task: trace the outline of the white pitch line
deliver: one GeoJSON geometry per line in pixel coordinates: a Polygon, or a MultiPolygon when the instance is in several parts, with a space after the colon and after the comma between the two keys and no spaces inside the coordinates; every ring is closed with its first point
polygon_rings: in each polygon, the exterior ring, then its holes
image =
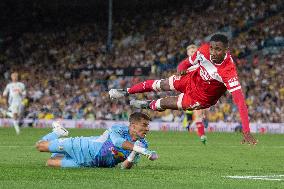
{"type": "Polygon", "coordinates": [[[280,179],[266,178],[250,178],[248,179],[255,180],[265,180],[276,181],[280,181],[284,180],[284,179],[280,179]]]}
{"type": "Polygon", "coordinates": [[[264,176],[223,176],[227,178],[238,179],[243,179],[258,180],[267,180],[276,181],[280,181],[284,180],[284,178],[283,179],[279,177],[284,177],[284,176],[284,175],[268,175],[264,176]]]}
{"type": "MultiPolygon", "coordinates": [[[[251,146],[247,144],[233,145],[220,145],[210,144],[210,142],[207,146],[207,147],[211,147],[212,145],[212,147],[221,148],[242,148],[246,146],[251,146]]],[[[186,147],[195,148],[201,148],[199,147],[203,145],[198,145],[200,144],[193,145],[182,144],[180,145],[170,145],[172,147],[184,147],[182,148],[186,147]]],[[[255,145],[257,146],[252,146],[252,147],[261,149],[262,148],[271,148],[280,149],[284,148],[284,146],[263,146],[255,145]]],[[[157,146],[164,147],[168,147],[169,145],[167,144],[162,144],[157,146]]]]}

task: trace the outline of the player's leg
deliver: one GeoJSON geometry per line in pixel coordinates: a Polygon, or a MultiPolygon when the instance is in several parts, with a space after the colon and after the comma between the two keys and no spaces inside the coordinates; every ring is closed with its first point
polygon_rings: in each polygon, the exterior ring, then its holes
{"type": "Polygon", "coordinates": [[[18,114],[19,118],[18,119],[19,125],[20,127],[23,126],[24,113],[25,109],[24,110],[25,106],[21,103],[19,107],[18,108],[18,114]]]}
{"type": "Polygon", "coordinates": [[[19,120],[19,116],[17,111],[12,111],[13,113],[13,125],[15,129],[17,135],[21,134],[20,133],[19,120]]]}
{"type": "Polygon", "coordinates": [[[130,104],[132,107],[146,109],[151,109],[157,111],[162,111],[166,109],[177,110],[183,110],[190,109],[190,108],[187,104],[183,104],[184,98],[184,93],[182,93],[178,96],[173,96],[169,97],[161,98],[157,100],[148,101],[134,100],[131,101],[130,104]]]}
{"type": "Polygon", "coordinates": [[[36,147],[38,151],[43,152],[50,152],[52,153],[51,157],[56,157],[60,154],[65,154],[69,152],[72,147],[72,143],[71,142],[72,138],[58,138],[60,139],[56,139],[48,141],[40,141],[36,143],[36,147]]]}
{"type": "Polygon", "coordinates": [[[53,122],[52,125],[53,128],[51,133],[49,133],[45,135],[41,138],[41,140],[36,143],[36,148],[41,152],[52,152],[55,150],[51,151],[49,147],[50,146],[54,147],[51,149],[56,149],[55,145],[59,146],[59,144],[56,144],[55,140],[59,138],[60,137],[64,136],[68,136],[69,132],[58,122],[53,122]],[[52,143],[51,145],[51,141],[55,141],[52,143]]]}
{"type": "Polygon", "coordinates": [[[65,155],[60,157],[58,156],[53,158],[49,158],[46,163],[47,166],[51,167],[55,167],[70,168],[77,168],[81,166],[75,162],[69,155],[65,155]]]}
{"type": "Polygon", "coordinates": [[[112,99],[116,99],[121,98],[130,94],[142,93],[146,92],[159,91],[166,91],[170,90],[170,88],[168,84],[169,83],[168,79],[162,79],[160,80],[147,80],[134,85],[129,88],[125,89],[111,89],[109,92],[110,98],[112,99]]]}
{"type": "Polygon", "coordinates": [[[152,91],[156,92],[163,91],[167,91],[174,90],[174,88],[171,88],[169,82],[170,82],[168,77],[167,79],[155,80],[147,80],[143,82],[136,84],[131,87],[127,89],[127,93],[130,94],[142,93],[147,92],[152,92],[152,91]]]}
{"type": "Polygon", "coordinates": [[[61,167],[61,162],[63,158],[64,157],[55,157],[53,158],[49,158],[46,163],[46,166],[53,167],[61,167]]]}
{"type": "Polygon", "coordinates": [[[51,142],[47,141],[38,141],[36,144],[36,149],[40,152],[50,152],[49,149],[49,143],[51,142]]]}
{"type": "Polygon", "coordinates": [[[130,106],[135,108],[142,109],[151,109],[157,111],[162,111],[166,109],[178,110],[179,109],[177,105],[178,100],[178,96],[171,96],[173,97],[169,97],[161,98],[157,100],[131,100],[130,102],[130,106]]]}
{"type": "Polygon", "coordinates": [[[206,144],[207,140],[207,138],[205,134],[205,127],[203,121],[204,115],[204,111],[206,110],[194,110],[195,124],[196,122],[197,133],[200,138],[200,141],[204,144],[206,144]]]}
{"type": "Polygon", "coordinates": [[[135,108],[150,109],[157,111],[162,111],[166,109],[177,110],[191,110],[200,109],[204,108],[200,105],[200,103],[192,99],[189,95],[182,93],[178,96],[175,96],[162,98],[157,100],[148,101],[136,100],[132,100],[130,103],[131,106],[135,108]]]}
{"type": "Polygon", "coordinates": [[[136,84],[129,88],[125,90],[121,89],[110,89],[109,94],[111,99],[116,99],[121,98],[130,94],[149,92],[156,91],[154,92],[165,91],[177,91],[184,92],[185,90],[187,81],[186,76],[176,76],[174,75],[166,79],[156,80],[147,80],[143,82],[136,84]]]}

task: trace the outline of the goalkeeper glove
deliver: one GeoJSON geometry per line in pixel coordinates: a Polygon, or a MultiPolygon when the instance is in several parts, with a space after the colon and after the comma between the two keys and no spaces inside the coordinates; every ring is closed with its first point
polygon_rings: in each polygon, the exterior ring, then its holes
{"type": "Polygon", "coordinates": [[[140,146],[140,142],[138,143],[139,142],[135,142],[133,149],[133,151],[137,152],[145,156],[150,160],[152,160],[152,161],[157,159],[158,157],[157,153],[154,151],[152,151],[140,146]]]}

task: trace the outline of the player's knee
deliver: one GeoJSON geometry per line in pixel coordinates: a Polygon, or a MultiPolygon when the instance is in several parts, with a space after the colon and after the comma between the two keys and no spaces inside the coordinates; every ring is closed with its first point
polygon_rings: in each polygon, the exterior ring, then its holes
{"type": "Polygon", "coordinates": [[[52,160],[51,158],[47,160],[46,165],[46,166],[53,167],[54,167],[54,163],[55,165],[53,158],[52,160]]]}
{"type": "Polygon", "coordinates": [[[178,97],[177,104],[177,108],[180,110],[187,110],[189,107],[189,105],[184,98],[184,93],[181,93],[178,97]]]}
{"type": "Polygon", "coordinates": [[[41,142],[37,142],[36,145],[35,145],[37,150],[40,151],[41,151],[42,147],[41,142]]]}
{"type": "Polygon", "coordinates": [[[46,166],[51,167],[61,167],[61,161],[58,159],[53,159],[51,158],[47,160],[46,165],[46,166]]]}
{"type": "Polygon", "coordinates": [[[54,160],[52,159],[48,159],[46,163],[46,166],[53,167],[54,163],[54,160]]]}
{"type": "Polygon", "coordinates": [[[177,90],[174,85],[174,81],[176,80],[180,80],[180,76],[173,75],[167,79],[167,84],[169,88],[169,90],[174,91],[176,91],[177,90]]]}
{"type": "Polygon", "coordinates": [[[167,79],[162,79],[164,80],[160,80],[160,88],[163,90],[170,90],[169,80],[167,79]]]}
{"type": "Polygon", "coordinates": [[[48,150],[48,142],[46,141],[39,141],[41,142],[37,142],[36,145],[36,149],[41,152],[47,152],[48,150]]]}

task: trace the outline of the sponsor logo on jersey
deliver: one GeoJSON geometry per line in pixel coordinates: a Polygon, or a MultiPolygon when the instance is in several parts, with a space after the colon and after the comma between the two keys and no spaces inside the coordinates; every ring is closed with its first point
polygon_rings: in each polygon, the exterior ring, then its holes
{"type": "Polygon", "coordinates": [[[200,75],[203,80],[207,81],[211,79],[211,78],[207,71],[200,66],[200,75]]]}

